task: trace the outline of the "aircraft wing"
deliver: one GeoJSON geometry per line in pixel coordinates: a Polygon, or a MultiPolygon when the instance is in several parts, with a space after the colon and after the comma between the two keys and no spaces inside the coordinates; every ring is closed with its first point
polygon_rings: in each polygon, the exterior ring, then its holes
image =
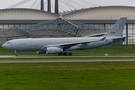
{"type": "Polygon", "coordinates": [[[98,33],[100,34],[95,34],[84,36],[85,37],[97,37],[105,35],[107,33],[98,33]]]}
{"type": "Polygon", "coordinates": [[[63,49],[69,48],[78,44],[87,44],[88,43],[101,41],[105,39],[105,37],[102,38],[98,40],[89,40],[76,42],[66,43],[53,45],[49,45],[46,47],[59,47],[63,49]]]}

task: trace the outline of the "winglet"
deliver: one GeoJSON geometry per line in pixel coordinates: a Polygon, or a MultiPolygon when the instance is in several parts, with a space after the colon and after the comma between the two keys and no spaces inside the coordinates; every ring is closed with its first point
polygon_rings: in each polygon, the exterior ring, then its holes
{"type": "Polygon", "coordinates": [[[126,23],[127,17],[121,17],[115,24],[107,33],[108,34],[103,35],[106,36],[120,36],[121,38],[124,28],[124,27],[126,23]]]}

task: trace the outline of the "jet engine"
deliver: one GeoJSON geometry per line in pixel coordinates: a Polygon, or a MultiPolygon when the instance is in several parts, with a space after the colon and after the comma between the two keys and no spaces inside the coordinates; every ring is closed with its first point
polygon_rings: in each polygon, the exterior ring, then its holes
{"type": "Polygon", "coordinates": [[[56,54],[64,51],[62,50],[64,49],[62,49],[58,47],[47,47],[46,52],[46,54],[56,54]]]}

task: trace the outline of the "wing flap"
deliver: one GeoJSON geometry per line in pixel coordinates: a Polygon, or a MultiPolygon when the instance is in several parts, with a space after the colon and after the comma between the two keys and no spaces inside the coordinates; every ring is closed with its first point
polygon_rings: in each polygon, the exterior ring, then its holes
{"type": "Polygon", "coordinates": [[[95,34],[84,36],[85,37],[99,37],[105,35],[107,33],[98,33],[100,34],[95,34]]]}

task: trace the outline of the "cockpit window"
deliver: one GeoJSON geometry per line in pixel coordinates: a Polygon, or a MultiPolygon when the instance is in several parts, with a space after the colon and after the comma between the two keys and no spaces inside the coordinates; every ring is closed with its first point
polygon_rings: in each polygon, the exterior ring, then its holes
{"type": "Polygon", "coordinates": [[[7,42],[7,44],[10,44],[10,42],[7,42]]]}

